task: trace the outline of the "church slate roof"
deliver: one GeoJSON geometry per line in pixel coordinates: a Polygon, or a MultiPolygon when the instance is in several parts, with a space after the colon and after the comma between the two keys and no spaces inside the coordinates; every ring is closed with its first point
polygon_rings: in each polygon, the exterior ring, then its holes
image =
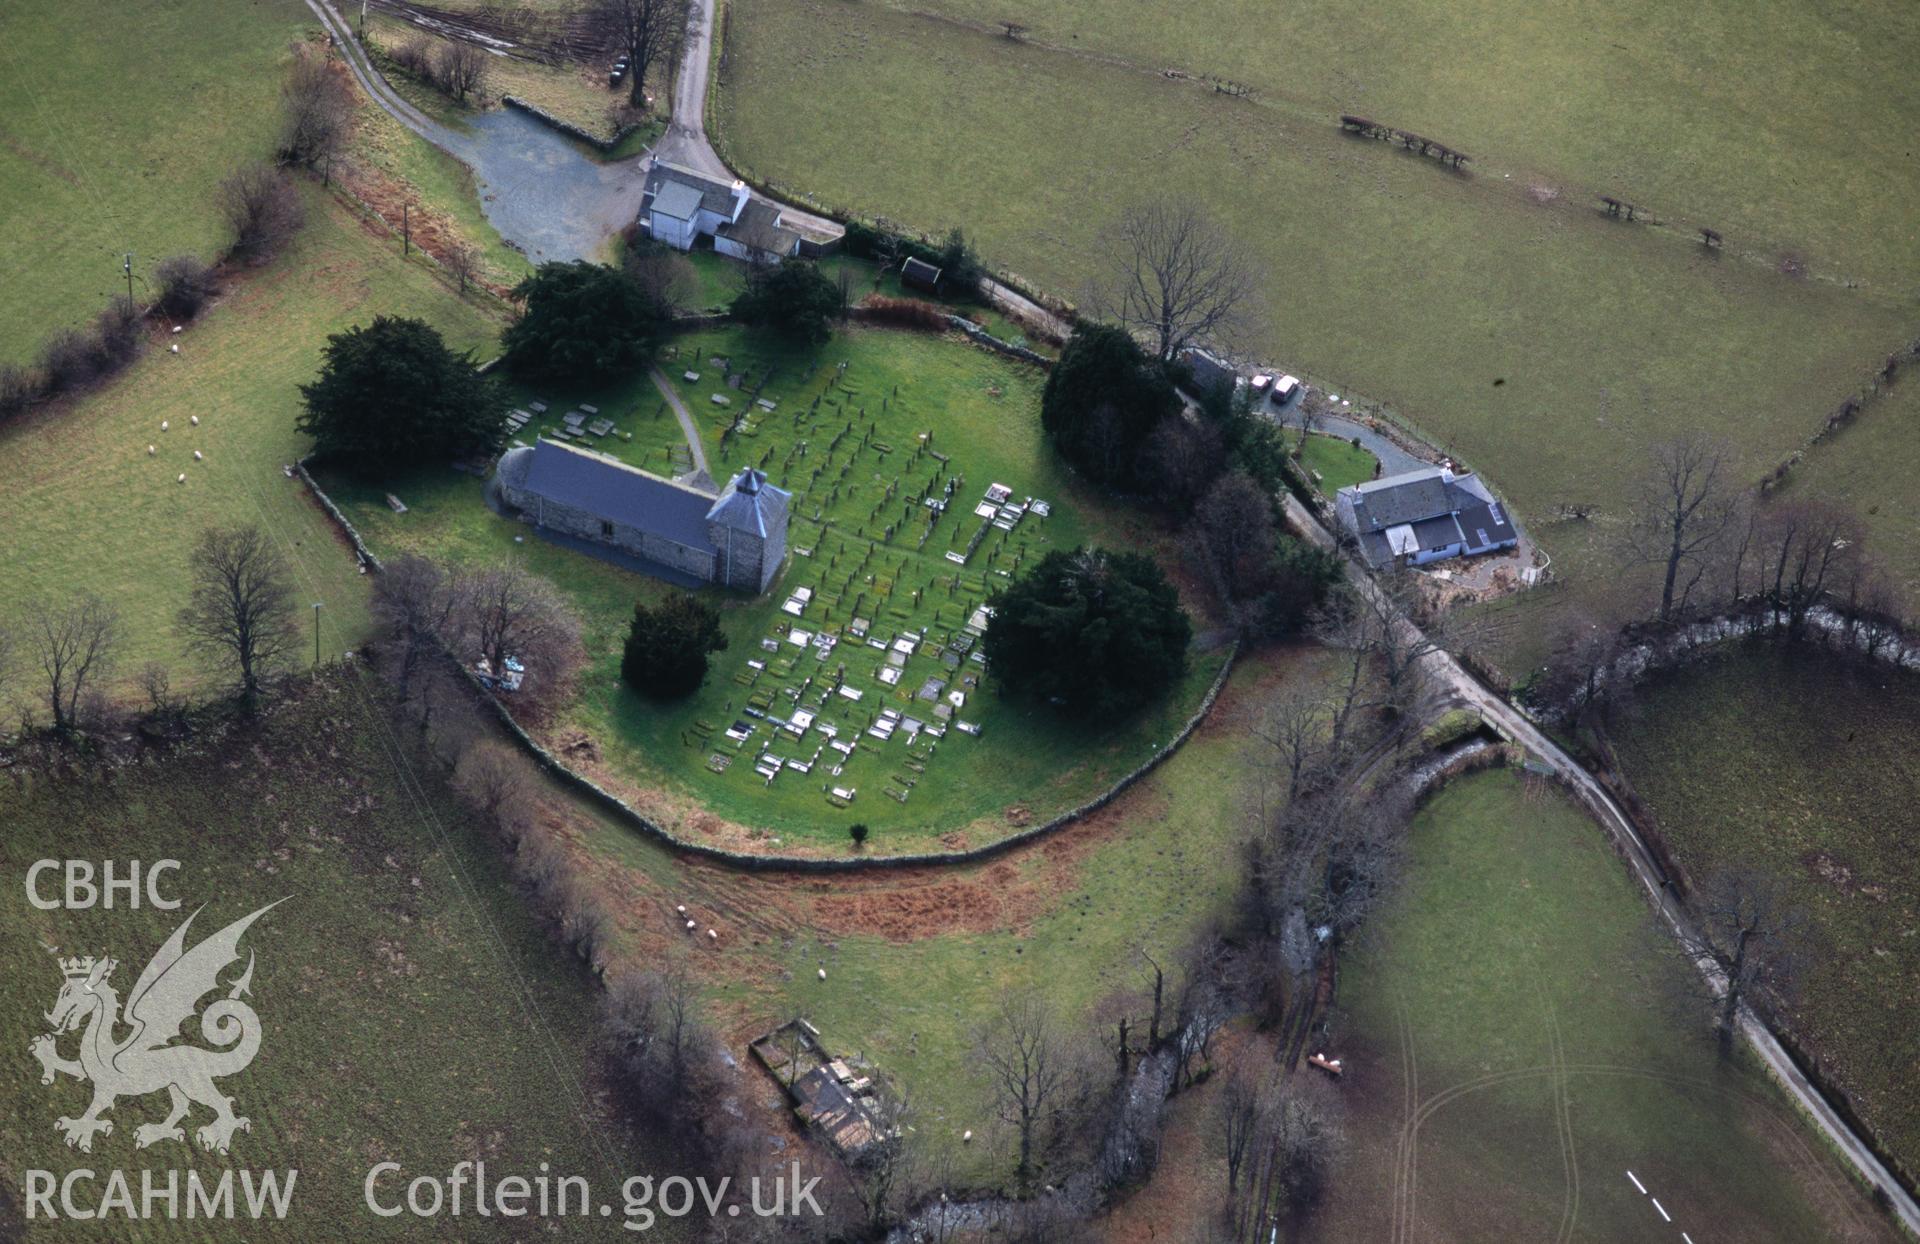
{"type": "Polygon", "coordinates": [[[739,473],[707,513],[706,519],[719,525],[765,538],[773,531],[783,531],[790,499],[788,492],[769,483],[764,473],[748,467],[739,473]]]}
{"type": "MultiPolygon", "coordinates": [[[[682,545],[708,552],[717,552],[708,535],[706,522],[709,509],[716,505],[713,495],[648,473],[612,459],[544,438],[530,452],[523,483],[516,485],[523,491],[594,514],[601,519],[655,534],[682,545]]],[[[509,466],[503,458],[503,474],[509,466]]]]}

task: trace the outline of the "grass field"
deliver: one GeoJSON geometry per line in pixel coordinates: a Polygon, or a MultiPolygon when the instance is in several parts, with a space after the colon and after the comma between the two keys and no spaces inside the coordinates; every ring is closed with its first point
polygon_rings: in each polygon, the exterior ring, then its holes
{"type": "MultiPolygon", "coordinates": [[[[1796,45],[1791,67],[1734,83],[1702,76],[1725,106],[1683,111],[1678,99],[1703,88],[1680,72],[1670,27],[1736,22],[1730,3],[1682,18],[1637,2],[1595,17],[1558,7],[1502,25],[1485,5],[1451,5],[1431,23],[1407,16],[1404,3],[1360,16],[1313,6],[1222,23],[1192,15],[1171,32],[1141,9],[1088,2],[1037,18],[1055,33],[1097,13],[1112,27],[1059,39],[1085,52],[1010,41],[992,31],[872,5],[735,1],[716,117],[730,156],[757,177],[811,191],[824,201],[933,230],[963,222],[991,260],[1069,294],[1092,272],[1107,222],[1134,194],[1162,189],[1193,196],[1245,240],[1273,278],[1262,346],[1276,365],[1387,405],[1494,482],[1548,547],[1563,577],[1593,576],[1647,446],[1683,421],[1738,445],[1737,474],[1755,479],[1802,441],[1887,351],[1911,336],[1916,259],[1910,230],[1891,227],[1911,195],[1912,163],[1886,153],[1915,111],[1886,51],[1862,52],[1845,33],[1796,45]],[[1283,79],[1249,102],[1159,72],[1166,66],[1234,74],[1186,59],[1180,40],[1223,40],[1224,30],[1267,57],[1254,83],[1283,79]],[[1357,110],[1443,137],[1478,157],[1462,176],[1392,146],[1341,134],[1338,111],[1357,110]],[[1482,56],[1440,50],[1389,61],[1387,51],[1442,36],[1458,20],[1462,39],[1498,27],[1499,72],[1482,56]],[[1640,196],[1673,228],[1627,225],[1594,210],[1594,193],[1640,196]],[[1624,90],[1617,41],[1668,67],[1624,90]],[[1695,214],[1727,232],[1728,249],[1708,254],[1689,233],[1695,214]],[[1757,120],[1769,144],[1721,143],[1710,130],[1757,120]],[[1595,524],[1546,523],[1556,504],[1596,506],[1595,524]],[[1811,279],[1781,274],[1785,251],[1810,257],[1811,279]],[[1862,89],[1885,96],[1871,121],[1850,110],[1862,89]],[[1592,87],[1572,90],[1564,67],[1585,57],[1592,87]],[[1817,165],[1830,173],[1819,192],[1803,191],[1802,171],[1817,165]],[[1349,51],[1308,54],[1336,30],[1349,51]],[[1520,141],[1513,131],[1539,120],[1542,137],[1520,141]],[[1571,126],[1589,136],[1585,145],[1552,137],[1571,126]],[[1271,48],[1304,27],[1322,36],[1271,48]],[[1665,191],[1678,176],[1701,201],[1665,191]],[[1558,163],[1532,145],[1551,141],[1558,163]]],[[[1773,4],[1736,37],[1685,43],[1688,54],[1747,62],[1822,19],[1773,4]]],[[[1848,23],[1910,25],[1914,18],[1877,4],[1848,23]]],[[[1911,522],[1887,518],[1911,544],[1911,522]]]]}
{"type": "Polygon", "coordinates": [[[1298,456],[1301,466],[1317,478],[1316,487],[1321,494],[1330,498],[1341,488],[1368,481],[1374,478],[1378,464],[1377,459],[1368,451],[1336,437],[1318,434],[1306,437],[1298,456]]]}
{"type": "Polygon", "coordinates": [[[296,385],[314,376],[326,335],[385,313],[421,317],[440,327],[455,347],[485,350],[499,328],[491,313],[457,299],[426,260],[404,261],[394,240],[318,189],[308,189],[308,226],[275,262],[239,278],[197,324],[178,336],[179,356],[157,341],[145,358],[103,389],[0,431],[9,486],[0,499],[0,530],[7,532],[11,590],[0,602],[0,622],[12,621],[31,595],[58,600],[84,588],[97,592],[120,611],[126,637],[119,669],[128,677],[149,659],[175,666],[175,686],[193,685],[172,620],[185,599],[184,564],[192,543],[208,524],[260,523],[292,564],[303,615],[309,602],[322,601],[323,647],[334,654],[364,639],[367,592],[349,551],[300,486],[280,470],[305,452],[306,439],[293,428],[300,404],[296,385]]]}
{"type": "Polygon", "coordinates": [[[1779,496],[1821,496],[1843,500],[1866,523],[1868,556],[1901,587],[1910,606],[1920,604],[1920,544],[1913,539],[1912,508],[1907,502],[1920,478],[1920,376],[1908,375],[1854,424],[1810,450],[1779,496]]]}
{"type": "Polygon", "coordinates": [[[1684,968],[1660,947],[1633,881],[1586,817],[1558,793],[1495,771],[1460,780],[1437,796],[1414,820],[1408,889],[1373,930],[1373,946],[1342,963],[1340,1002],[1346,1013],[1335,1043],[1349,1064],[1339,1091],[1349,1101],[1353,1151],[1317,1224],[1302,1240],[1469,1239],[1657,1239],[1824,1240],[1896,1238],[1776,1089],[1745,1058],[1721,1062],[1701,1012],[1677,1012],[1672,980],[1684,968]],[[1648,1189],[1643,1196],[1626,1177],[1630,1169],[1648,1189]],[[1652,1197],[1673,1217],[1663,1223],[1652,1197]]]}
{"type": "Polygon", "coordinates": [[[0,7],[0,241],[0,269],[13,274],[0,313],[0,364],[26,361],[54,329],[90,317],[113,295],[125,296],[122,255],[133,251],[136,275],[144,279],[159,260],[184,251],[211,259],[227,241],[212,200],[215,186],[238,162],[266,155],[278,121],[279,70],[290,42],[312,17],[299,0],[205,0],[189,5],[140,0],[124,5],[23,0],[0,7]],[[138,37],[105,37],[105,21],[138,37]]]}
{"type": "MultiPolygon", "coordinates": [[[[974,610],[1025,560],[1086,541],[1124,548],[1160,538],[1133,516],[1104,508],[1065,477],[1037,431],[1038,373],[957,341],[875,330],[844,332],[822,350],[795,349],[742,329],[685,335],[663,363],[697,421],[717,480],[752,463],[795,492],[788,570],[762,599],[716,595],[730,642],[699,695],[662,705],[638,698],[618,680],[619,649],[635,601],[659,597],[660,582],[549,543],[484,507],[479,481],[439,471],[369,488],[328,482],[377,550],[408,549],[472,564],[510,556],[561,584],[584,610],[591,661],[577,706],[554,733],[585,729],[597,749],[581,762],[632,792],[657,820],[698,837],[729,829],[816,848],[842,849],[854,820],[872,826],[871,851],[892,852],[988,840],[1074,805],[1143,760],[1193,709],[1224,654],[1195,653],[1189,676],[1162,705],[1124,723],[1076,723],[1000,692],[963,649],[949,665],[940,645],[965,644],[974,610]],[[863,733],[883,708],[938,726],[933,701],[917,698],[930,677],[965,695],[953,716],[982,730],[879,740],[863,733]],[[1050,517],[1029,516],[1005,532],[974,512],[992,481],[1054,503],[1050,517]],[[860,747],[842,762],[817,727],[792,738],[767,718],[784,718],[805,707],[860,747]],[[816,769],[783,772],[770,788],[754,764],[763,745],[816,769]],[[886,645],[911,633],[925,641],[889,683],[886,645]],[[839,636],[828,660],[793,634],[839,636]],[[816,594],[796,616],[782,607],[802,587],[816,594]],[[397,516],[382,501],[390,487],[410,508],[397,516]],[[745,741],[725,737],[735,721],[754,727],[745,741]],[[923,504],[923,496],[951,502],[943,515],[923,504]],[[851,802],[831,795],[833,786],[856,792],[851,802]],[[831,694],[840,678],[856,696],[831,694]]],[[[548,426],[579,401],[596,405],[617,427],[592,446],[660,473],[669,470],[677,424],[645,377],[588,394],[545,390],[548,426]]]]}
{"type": "Polygon", "coordinates": [[[1499,0],[1387,0],[1360,10],[1318,2],[1274,9],[1237,0],[1203,0],[1171,23],[1153,6],[1116,0],[1069,0],[1012,14],[989,0],[932,0],[911,10],[997,30],[1010,15],[1028,24],[1025,39],[1153,72],[1168,67],[1252,86],[1260,103],[1280,112],[1356,113],[1442,139],[1495,171],[1632,199],[1668,217],[1719,227],[1734,247],[1800,248],[1819,268],[1904,291],[1920,273],[1920,237],[1894,224],[1920,185],[1908,136],[1920,105],[1906,62],[1920,39],[1920,14],[1894,0],[1872,0],[1845,6],[1711,0],[1681,8],[1640,0],[1594,9],[1561,0],[1517,10],[1499,0]]]}
{"type": "Polygon", "coordinates": [[[1783,879],[1814,921],[1818,936],[1792,1022],[1832,1077],[1854,1098],[1861,1115],[1910,1172],[1920,1165],[1920,1105],[1910,1088],[1920,1046],[1910,1018],[1920,987],[1920,880],[1915,867],[1914,808],[1920,805],[1920,773],[1914,761],[1914,740],[1920,737],[1920,678],[1879,668],[1857,668],[1810,651],[1784,653],[1758,644],[1729,649],[1694,667],[1658,678],[1639,691],[1612,732],[1625,771],[1648,803],[1683,866],[1699,879],[1724,866],[1747,865],[1783,879]]]}
{"type": "MultiPolygon", "coordinates": [[[[0,785],[0,865],[16,879],[38,858],[181,862],[160,887],[181,909],[34,911],[16,883],[0,933],[8,967],[0,976],[0,1169],[10,1190],[0,1228],[7,1239],[278,1240],[419,1239],[432,1228],[416,1218],[376,1219],[362,1204],[362,1181],[375,1162],[400,1162],[407,1178],[482,1157],[498,1173],[578,1172],[615,1203],[617,1183],[660,1157],[630,1143],[605,1110],[589,1024],[599,987],[583,967],[543,935],[507,879],[497,845],[477,836],[421,758],[399,747],[357,675],[336,675],[296,701],[275,705],[261,725],[198,737],[183,751],[105,778],[24,776],[0,785]],[[256,954],[249,997],[264,1031],[253,1065],[220,1083],[252,1125],[223,1157],[169,1141],[136,1151],[134,1127],[165,1114],[166,1097],[122,1098],[109,1115],[117,1125],[86,1156],[66,1148],[52,1121],[86,1106],[86,1089],[65,1075],[47,1087],[27,1050],[62,983],[48,946],[67,956],[112,954],[123,1002],[148,959],[186,915],[204,906],[188,944],[264,905],[285,899],[246,933],[240,952],[256,954]],[[138,1203],[139,1171],[191,1167],[210,1180],[229,1167],[299,1170],[285,1223],[113,1222],[88,1230],[66,1221],[22,1228],[19,1194],[27,1169],[99,1171],[78,1197],[100,1196],[109,1167],[127,1171],[138,1203]]],[[[525,1223],[475,1219],[468,1208],[461,1239],[525,1239],[525,1223]]],[[[567,1238],[620,1238],[615,1224],[568,1222],[567,1238]]],[[[189,1129],[210,1116],[195,1106],[189,1129]]]]}

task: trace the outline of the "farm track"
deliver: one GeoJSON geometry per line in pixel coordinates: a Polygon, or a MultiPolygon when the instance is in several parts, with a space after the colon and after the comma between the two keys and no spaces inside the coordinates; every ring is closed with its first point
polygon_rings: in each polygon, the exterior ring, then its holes
{"type": "Polygon", "coordinates": [[[468,11],[454,11],[397,0],[365,0],[369,10],[405,21],[430,33],[475,44],[494,53],[544,64],[582,63],[609,53],[605,42],[593,29],[584,10],[565,18],[524,11],[490,8],[468,11]]]}

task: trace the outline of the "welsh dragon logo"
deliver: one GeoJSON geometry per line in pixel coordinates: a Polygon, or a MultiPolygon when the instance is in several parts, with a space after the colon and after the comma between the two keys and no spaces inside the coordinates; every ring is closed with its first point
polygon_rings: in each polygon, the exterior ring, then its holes
{"type": "Polygon", "coordinates": [[[249,991],[254,965],[251,951],[243,974],[200,1015],[200,1036],[217,1050],[175,1042],[205,996],[221,987],[217,977],[239,958],[238,941],[247,929],[278,902],[237,920],[188,950],[184,941],[197,912],[187,918],[146,965],[128,995],[123,1017],[118,993],[109,982],[118,961],[90,956],[59,960],[64,982],[47,1020],[53,1029],[29,1043],[29,1051],[42,1064],[41,1084],[51,1084],[61,1072],[93,1085],[93,1100],[80,1118],[60,1117],[55,1124],[69,1145],[90,1153],[96,1134],[112,1134],[113,1122],[101,1116],[121,1097],[140,1097],[166,1089],[171,1109],[163,1122],[142,1124],[134,1131],[137,1149],[168,1140],[186,1141],[180,1123],[193,1102],[212,1110],[216,1116],[194,1133],[203,1148],[226,1154],[234,1132],[251,1130],[248,1118],[234,1114],[231,1101],[214,1082],[247,1068],[261,1045],[261,1022],[252,1007],[239,999],[249,991]],[[82,1028],[77,1060],[59,1056],[58,1038],[82,1028]]]}

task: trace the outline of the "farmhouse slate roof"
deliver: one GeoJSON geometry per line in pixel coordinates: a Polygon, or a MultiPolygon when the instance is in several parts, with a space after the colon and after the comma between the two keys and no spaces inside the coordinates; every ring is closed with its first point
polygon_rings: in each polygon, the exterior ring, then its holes
{"type": "Polygon", "coordinates": [[[1378,531],[1401,524],[1413,523],[1453,511],[1443,468],[1431,467],[1352,486],[1354,513],[1360,532],[1378,531]]]}
{"type": "Polygon", "coordinates": [[[1476,502],[1462,506],[1455,516],[1470,548],[1516,539],[1517,535],[1499,502],[1476,502]]]}
{"type": "Polygon", "coordinates": [[[799,234],[782,226],[780,209],[760,200],[749,200],[744,206],[738,220],[724,223],[715,231],[717,236],[734,241],[746,247],[778,256],[791,255],[799,239],[799,234]]]}
{"type": "MultiPolygon", "coordinates": [[[[685,166],[662,160],[655,160],[647,173],[644,190],[654,195],[654,210],[660,210],[660,197],[674,186],[687,187],[697,191],[701,197],[697,207],[731,218],[734,190],[730,183],[716,180],[685,166]]],[[[684,216],[675,215],[675,219],[692,219],[692,212],[684,216]]]]}
{"type": "Polygon", "coordinates": [[[650,212],[678,220],[689,221],[696,216],[703,202],[703,196],[699,188],[677,181],[665,182],[651,200],[650,212]]]}
{"type": "MultiPolygon", "coordinates": [[[[707,552],[718,552],[708,537],[707,515],[717,502],[712,494],[651,474],[608,457],[544,438],[530,451],[522,488],[526,492],[594,514],[601,519],[656,534],[682,545],[707,552]]],[[[503,457],[502,471],[509,466],[503,457]]]]}

